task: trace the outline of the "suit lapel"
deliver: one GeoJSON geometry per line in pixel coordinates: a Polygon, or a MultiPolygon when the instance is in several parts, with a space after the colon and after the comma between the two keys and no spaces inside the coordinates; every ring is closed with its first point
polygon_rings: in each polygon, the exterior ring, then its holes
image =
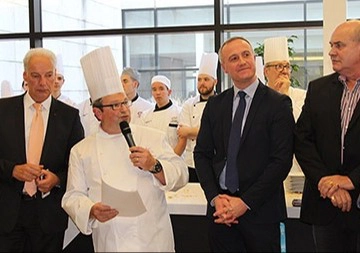
{"type": "Polygon", "coordinates": [[[346,131],[348,131],[354,126],[358,119],[360,115],[360,99],[357,103],[357,104],[354,110],[353,114],[349,123],[348,130],[346,131]]]}
{"type": "Polygon", "coordinates": [[[25,130],[24,109],[24,94],[16,98],[17,99],[17,103],[14,107],[14,112],[11,118],[14,119],[14,129],[16,132],[16,134],[13,134],[14,142],[18,144],[19,146],[14,150],[19,150],[19,156],[22,156],[21,160],[25,162],[26,160],[26,151],[25,130]]]}
{"type": "Polygon", "coordinates": [[[48,153],[51,149],[51,145],[55,145],[53,144],[57,141],[53,139],[57,136],[56,129],[58,124],[56,123],[57,119],[57,115],[58,111],[57,102],[54,98],[51,98],[51,104],[49,110],[48,122],[47,125],[45,137],[43,147],[43,151],[41,157],[41,163],[44,163],[44,159],[49,155],[48,153]]]}
{"type": "Polygon", "coordinates": [[[341,105],[341,101],[343,90],[343,85],[338,79],[338,75],[333,75],[334,79],[333,79],[329,88],[328,87],[329,97],[328,95],[329,101],[324,101],[322,102],[327,103],[330,108],[329,112],[332,114],[328,116],[331,117],[333,121],[333,125],[339,132],[340,135],[341,133],[341,111],[340,109],[341,105]]]}
{"type": "Polygon", "coordinates": [[[222,121],[224,131],[223,134],[224,134],[224,138],[223,138],[225,150],[227,150],[228,146],[228,143],[231,129],[232,121],[232,110],[234,94],[234,88],[230,88],[226,94],[224,98],[226,102],[225,105],[225,107],[223,111],[223,123],[222,121]]]}

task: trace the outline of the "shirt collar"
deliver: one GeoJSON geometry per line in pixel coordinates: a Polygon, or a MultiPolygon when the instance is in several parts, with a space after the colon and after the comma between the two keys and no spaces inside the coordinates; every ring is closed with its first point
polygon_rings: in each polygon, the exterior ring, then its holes
{"type": "MultiPolygon", "coordinates": [[[[27,91],[24,97],[24,102],[25,108],[29,108],[30,107],[35,103],[36,103],[29,94],[27,91]]],[[[42,108],[49,111],[51,103],[51,95],[49,95],[49,96],[46,100],[41,103],[42,104],[42,108]]]]}
{"type": "MultiPolygon", "coordinates": [[[[257,88],[259,84],[259,80],[257,78],[254,82],[243,90],[246,94],[252,98],[253,98],[257,88]]],[[[233,84],[234,90],[234,98],[236,97],[239,91],[242,91],[239,89],[234,85],[233,84]]]]}

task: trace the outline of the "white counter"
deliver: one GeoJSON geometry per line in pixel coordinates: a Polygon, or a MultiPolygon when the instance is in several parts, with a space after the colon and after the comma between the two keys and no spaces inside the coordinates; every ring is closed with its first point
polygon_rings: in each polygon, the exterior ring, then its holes
{"type": "MultiPolygon", "coordinates": [[[[205,196],[201,187],[199,183],[188,183],[185,187],[175,192],[167,192],[166,195],[169,210],[170,214],[187,215],[206,215],[206,210],[207,202],[205,196]]],[[[301,194],[290,193],[286,195],[286,202],[287,208],[288,218],[299,218],[300,212],[300,207],[292,207],[292,200],[296,198],[301,198],[301,194]]]]}

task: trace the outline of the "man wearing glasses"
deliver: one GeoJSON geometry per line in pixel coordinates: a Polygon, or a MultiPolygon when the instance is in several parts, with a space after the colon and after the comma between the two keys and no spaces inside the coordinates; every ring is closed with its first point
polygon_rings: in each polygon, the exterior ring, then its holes
{"type": "Polygon", "coordinates": [[[129,148],[119,123],[130,122],[130,109],[131,101],[127,98],[120,81],[116,66],[109,46],[94,50],[81,59],[81,64],[92,101],[93,111],[101,122],[98,132],[88,136],[71,150],[69,162],[69,172],[66,192],[62,200],[62,206],[72,219],[83,234],[92,235],[95,252],[173,252],[175,248],[172,228],[165,197],[165,191],[174,191],[184,186],[188,180],[188,171],[185,161],[175,154],[166,140],[165,134],[160,131],[135,124],[131,125],[135,145],[129,148]],[[114,201],[108,201],[103,194],[106,184],[117,190],[112,195],[114,201]]]}
{"type": "Polygon", "coordinates": [[[281,93],[289,96],[292,100],[293,114],[296,121],[301,113],[302,105],[303,107],[306,91],[302,89],[291,87],[291,66],[289,60],[288,45],[286,37],[276,37],[272,38],[268,38],[264,40],[264,75],[267,81],[267,85],[271,88],[281,93]]]}
{"type": "MultiPolygon", "coordinates": [[[[300,115],[306,94],[306,91],[302,89],[291,87],[291,66],[289,60],[287,37],[275,37],[273,38],[268,38],[264,40],[264,58],[265,64],[264,71],[264,75],[267,81],[267,85],[271,88],[283,94],[287,95],[291,98],[293,115],[296,122],[300,115]]],[[[302,192],[305,178],[301,168],[294,155],[292,166],[288,176],[285,181],[286,191],[290,193],[298,192],[302,192]],[[299,180],[300,184],[294,185],[291,180],[292,177],[295,177],[299,180]]]]}

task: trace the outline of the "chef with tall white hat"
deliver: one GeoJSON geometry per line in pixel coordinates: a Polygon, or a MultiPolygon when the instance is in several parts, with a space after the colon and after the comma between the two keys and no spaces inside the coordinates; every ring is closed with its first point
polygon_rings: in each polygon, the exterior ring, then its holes
{"type": "Polygon", "coordinates": [[[174,252],[174,241],[172,228],[164,191],[178,190],[188,182],[188,174],[185,162],[175,154],[169,145],[164,134],[160,131],[134,124],[127,125],[123,122],[130,122],[131,101],[127,98],[122,86],[114,59],[110,47],[103,47],[94,50],[81,58],[82,68],[92,101],[93,111],[100,122],[100,127],[98,132],[88,136],[71,150],[69,165],[68,179],[66,192],[62,200],[62,206],[83,234],[92,234],[95,252],[174,252]],[[125,137],[131,135],[136,145],[129,148],[125,137]],[[119,126],[120,122],[126,126],[121,130],[119,126]]]}

